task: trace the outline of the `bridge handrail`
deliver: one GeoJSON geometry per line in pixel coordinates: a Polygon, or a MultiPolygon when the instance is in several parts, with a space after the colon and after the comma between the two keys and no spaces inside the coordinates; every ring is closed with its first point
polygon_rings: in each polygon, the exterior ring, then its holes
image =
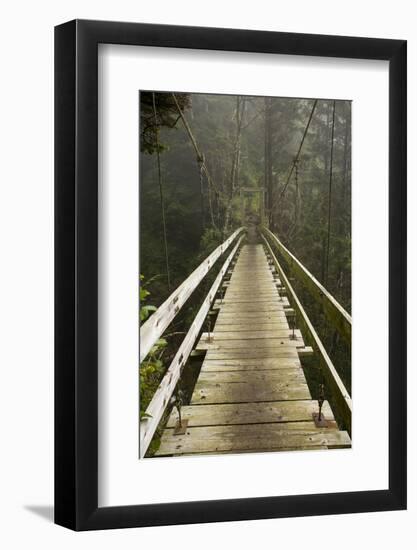
{"type": "Polygon", "coordinates": [[[351,345],[351,330],[352,318],[348,313],[326,289],[305,267],[283,244],[268,228],[264,227],[262,231],[270,242],[277,248],[287,263],[289,267],[299,279],[301,279],[312,295],[322,304],[324,312],[328,319],[348,344],[351,345]]]}
{"type": "Polygon", "coordinates": [[[213,251],[189,276],[167,299],[140,328],[140,363],[144,360],[154,345],[161,336],[183,306],[195,289],[210,270],[217,260],[229,247],[236,238],[244,231],[244,227],[240,227],[224,242],[213,251]]]}
{"type": "Polygon", "coordinates": [[[182,369],[187,361],[217,292],[222,280],[228,269],[230,264],[238,249],[244,236],[242,235],[230,253],[218,274],[196,316],[178,350],[146,410],[144,417],[140,423],[140,442],[139,447],[140,457],[143,458],[147,450],[170,399],[181,374],[182,369]]]}
{"type": "Polygon", "coordinates": [[[352,401],[350,396],[318,335],[285,273],[281,265],[277,259],[267,238],[263,234],[262,237],[269,252],[280,277],[281,281],[287,289],[289,300],[292,306],[297,313],[297,324],[301,331],[305,340],[318,354],[321,369],[325,378],[331,389],[334,400],[338,411],[346,426],[347,431],[351,434],[352,401]]]}

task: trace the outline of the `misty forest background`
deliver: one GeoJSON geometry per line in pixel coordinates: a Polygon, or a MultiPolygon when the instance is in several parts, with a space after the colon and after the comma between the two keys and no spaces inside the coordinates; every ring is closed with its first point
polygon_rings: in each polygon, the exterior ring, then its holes
{"type": "MultiPolygon", "coordinates": [[[[347,310],[351,313],[351,102],[344,101],[194,94],[140,92],[140,238],[141,318],[142,322],[152,313],[207,255],[238,227],[249,222],[266,225],[347,310]],[[196,143],[204,158],[198,158],[184,124],[188,124],[196,143]],[[294,162],[307,126],[308,128],[298,160],[294,162]],[[248,193],[253,187],[266,192],[248,193]],[[202,168],[203,161],[209,172],[209,178],[202,168]]],[[[178,343],[182,339],[216,271],[198,289],[156,351],[141,367],[141,411],[147,405],[178,343]]],[[[327,323],[322,313],[303,288],[294,281],[295,288],[350,392],[350,353],[327,323]]]]}

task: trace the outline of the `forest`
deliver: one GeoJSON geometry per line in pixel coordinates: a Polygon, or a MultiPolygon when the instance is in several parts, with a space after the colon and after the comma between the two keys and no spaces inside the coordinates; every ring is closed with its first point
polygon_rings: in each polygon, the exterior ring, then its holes
{"type": "MultiPolygon", "coordinates": [[[[346,100],[262,97],[141,91],[140,96],[140,273],[141,323],[145,322],[164,301],[205,258],[236,229],[241,226],[268,227],[340,304],[347,312],[351,313],[351,102],[346,100]]],[[[178,345],[186,333],[199,306],[216,274],[215,269],[196,292],[140,367],[141,414],[143,414],[178,345]]],[[[349,391],[351,387],[350,347],[345,345],[331,327],[320,309],[298,281],[293,281],[294,286],[349,391]]],[[[196,381],[191,373],[191,381],[185,381],[185,390],[196,381]]],[[[317,383],[313,376],[310,381],[313,389],[317,383]]]]}

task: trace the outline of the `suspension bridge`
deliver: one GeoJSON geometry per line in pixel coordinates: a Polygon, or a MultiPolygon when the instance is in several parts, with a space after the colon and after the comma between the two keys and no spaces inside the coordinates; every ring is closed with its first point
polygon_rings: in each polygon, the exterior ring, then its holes
{"type": "MultiPolygon", "coordinates": [[[[351,426],[352,404],[351,397],[292,284],[296,281],[319,307],[327,322],[350,349],[351,341],[351,317],[327,290],[266,226],[247,220],[246,226],[236,230],[202,262],[140,328],[140,363],[144,360],[209,272],[215,269],[217,274],[197,313],[140,421],[139,440],[140,458],[145,457],[150,444],[157,431],[160,442],[154,456],[162,456],[346,448],[351,447],[351,426]],[[184,402],[176,389],[192,358],[200,359],[201,367],[190,399],[184,402]],[[312,355],[319,368],[322,382],[313,400],[303,359],[312,355]]],[[[206,175],[209,187],[215,188],[202,153],[173,93],[172,95],[197,157],[202,189],[202,173],[206,175]]],[[[281,194],[285,192],[294,171],[297,180],[299,156],[317,104],[315,99],[295,158],[281,194]]],[[[158,170],[168,281],[169,273],[158,136],[156,131],[158,170]]],[[[335,103],[333,101],[333,124],[330,161],[327,254],[330,238],[333,138],[335,103]]],[[[154,94],[153,109],[156,129],[158,124],[154,94]]]]}
{"type": "Polygon", "coordinates": [[[141,360],[148,352],[180,310],[188,298],[221,256],[226,257],[214,282],[155,394],[140,424],[140,456],[144,456],[167,407],[172,408],[163,430],[156,456],[241,452],[344,448],[351,446],[351,398],[289,280],[295,277],[303,283],[321,304],[326,315],[341,335],[350,342],[351,318],[343,308],[266,227],[259,230],[258,242],[241,227],[202,263],[141,328],[141,360]],[[189,403],[172,407],[172,396],[183,371],[192,355],[199,355],[202,360],[201,370],[189,403]],[[332,397],[332,406],[322,395],[313,400],[302,366],[303,357],[315,354],[332,397]],[[340,429],[335,416],[342,421],[344,429],[340,429]],[[284,264],[292,275],[285,274],[284,264]]]}

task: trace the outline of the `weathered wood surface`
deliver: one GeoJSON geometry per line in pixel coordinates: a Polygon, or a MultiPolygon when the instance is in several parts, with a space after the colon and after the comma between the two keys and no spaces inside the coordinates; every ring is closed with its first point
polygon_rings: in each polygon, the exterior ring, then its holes
{"type": "MultiPolygon", "coordinates": [[[[215,331],[209,334],[204,332],[200,341],[206,343],[208,342],[215,343],[222,341],[231,341],[238,340],[240,344],[242,340],[260,340],[263,347],[269,342],[277,340],[284,342],[282,343],[290,344],[293,340],[288,340],[293,332],[288,326],[286,328],[283,323],[280,327],[272,330],[257,330],[255,331],[247,330],[251,327],[247,326],[246,330],[239,331],[233,326],[231,330],[227,331],[215,331]]],[[[301,332],[298,330],[294,330],[294,334],[297,339],[302,342],[301,332]]]]}
{"type": "Polygon", "coordinates": [[[292,367],[301,367],[301,364],[298,358],[281,358],[265,358],[261,361],[246,358],[238,359],[206,360],[205,360],[201,369],[201,373],[206,372],[240,371],[250,371],[255,370],[259,371],[280,369],[292,367]]]}
{"type": "Polygon", "coordinates": [[[206,384],[231,383],[242,383],[250,386],[253,384],[260,383],[267,381],[285,383],[289,380],[304,381],[304,374],[302,368],[297,366],[291,366],[278,370],[280,371],[266,369],[264,370],[248,372],[224,372],[226,371],[210,372],[204,371],[200,373],[197,388],[200,383],[203,387],[206,384]]]}
{"type": "Polygon", "coordinates": [[[218,359],[222,360],[233,359],[257,359],[259,364],[263,359],[276,358],[299,358],[300,348],[294,347],[283,348],[255,349],[250,348],[244,349],[221,349],[207,350],[206,359],[218,359]]]}
{"type": "Polygon", "coordinates": [[[283,310],[283,308],[289,306],[288,298],[283,298],[282,301],[274,302],[269,300],[261,302],[250,301],[244,302],[237,302],[222,300],[216,300],[214,307],[223,309],[224,313],[232,313],[255,312],[261,313],[262,312],[278,312],[283,310]]]}
{"type": "Polygon", "coordinates": [[[304,344],[301,337],[293,340],[285,337],[280,337],[280,338],[265,340],[259,339],[237,340],[239,339],[227,340],[218,340],[204,341],[200,340],[196,349],[201,350],[226,351],[235,350],[244,352],[247,349],[251,351],[260,350],[273,352],[276,350],[291,350],[295,348],[304,348],[304,344]]]}
{"type": "MultiPolygon", "coordinates": [[[[247,333],[249,329],[254,336],[255,334],[270,331],[277,331],[288,328],[287,322],[283,320],[280,323],[278,320],[275,322],[266,323],[261,323],[254,325],[253,322],[254,321],[243,324],[236,324],[236,320],[233,324],[232,328],[235,333],[239,332],[243,332],[247,333]]],[[[216,336],[224,332],[225,333],[230,334],[230,324],[222,323],[216,323],[215,330],[213,334],[216,336]]]]}
{"type": "MultiPolygon", "coordinates": [[[[312,414],[317,411],[317,405],[315,401],[310,400],[297,401],[261,402],[253,403],[223,404],[199,406],[189,406],[183,407],[181,413],[183,419],[188,420],[188,427],[232,425],[237,424],[256,424],[280,422],[310,422],[312,418],[312,414]]],[[[177,410],[173,409],[167,424],[167,428],[175,428],[179,418],[177,410]]],[[[334,421],[334,417],[327,400],[323,405],[322,411],[328,421],[334,421]]]]}
{"type": "Polygon", "coordinates": [[[227,312],[220,310],[216,322],[216,326],[224,324],[241,324],[245,322],[248,322],[255,326],[259,323],[264,322],[287,322],[287,316],[285,311],[269,312],[241,312],[237,317],[235,313],[227,312]]]}
{"type": "MultiPolygon", "coordinates": [[[[307,384],[303,375],[295,374],[289,374],[288,372],[278,380],[271,377],[259,378],[249,383],[246,381],[228,380],[224,382],[210,382],[205,379],[198,382],[193,393],[191,404],[226,403],[241,403],[248,402],[252,403],[264,401],[272,401],[283,400],[281,401],[312,399],[307,384]]],[[[243,374],[247,375],[250,373],[246,372],[243,374]]]]}
{"type": "Polygon", "coordinates": [[[140,328],[140,363],[144,360],[155,343],[161,336],[183,306],[195,289],[206,275],[211,269],[218,259],[243,232],[245,228],[240,228],[233,233],[226,241],[212,252],[190,275],[169,297],[158,309],[140,328]]]}
{"type": "Polygon", "coordinates": [[[284,297],[280,281],[281,292],[278,291],[272,268],[261,245],[247,245],[242,248],[224,292],[223,299],[217,299],[215,303],[219,311],[212,332],[202,334],[196,349],[207,350],[197,382],[189,405],[182,408],[182,417],[188,421],[186,434],[174,436],[174,428],[178,420],[177,410],[173,409],[163,434],[157,456],[260,451],[276,451],[294,449],[321,449],[350,446],[350,437],[344,432],[339,431],[329,404],[324,403],[323,412],[329,423],[327,428],[317,428],[312,419],[313,412],[318,412],[318,403],[312,400],[300,361],[300,355],[312,353],[312,348],[305,346],[301,332],[297,329],[293,331],[287,318],[289,307],[288,298],[284,297]]]}
{"type": "Polygon", "coordinates": [[[186,434],[175,436],[172,429],[165,430],[162,438],[158,455],[199,454],[207,452],[249,452],[276,451],[288,449],[331,448],[343,448],[350,447],[350,439],[347,433],[333,428],[316,428],[313,422],[291,422],[284,424],[279,423],[263,424],[253,424],[226,426],[206,426],[187,429],[186,434]]]}

